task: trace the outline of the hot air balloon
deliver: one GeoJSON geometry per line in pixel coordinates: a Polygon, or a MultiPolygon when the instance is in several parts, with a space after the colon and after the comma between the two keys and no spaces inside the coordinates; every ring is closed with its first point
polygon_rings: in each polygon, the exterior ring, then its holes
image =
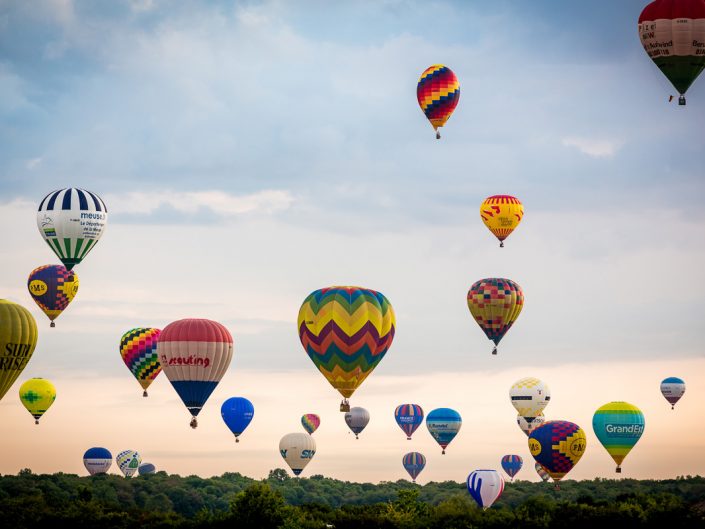
{"type": "Polygon", "coordinates": [[[183,319],[171,323],[161,331],[157,345],[157,353],[163,370],[192,416],[190,426],[195,429],[198,423],[196,417],[226,371],[231,361],[233,353],[233,340],[229,331],[222,324],[206,319],[183,319]]]}
{"type": "Polygon", "coordinates": [[[645,51],[680,94],[679,105],[686,105],[685,93],[705,67],[705,0],[655,0],[645,7],[638,20],[638,32],[645,51]]]}
{"type": "Polygon", "coordinates": [[[236,443],[240,443],[238,438],[251,422],[254,415],[254,406],[248,399],[241,397],[232,397],[223,402],[221,409],[221,415],[225,423],[234,435],[236,443]]]}
{"type": "Polygon", "coordinates": [[[313,434],[317,430],[320,425],[320,417],[316,414],[304,414],[301,418],[301,422],[303,427],[309,434],[313,434]]]}
{"type": "Polygon", "coordinates": [[[20,305],[0,298],[0,400],[4,396],[22,371],[33,354],[37,341],[37,330],[36,321],[29,311],[20,305]]]}
{"type": "Polygon", "coordinates": [[[542,411],[537,416],[533,418],[531,422],[527,422],[527,420],[521,415],[517,413],[517,423],[520,428],[528,437],[530,433],[531,429],[535,428],[544,423],[546,419],[542,411]]]}
{"type": "Polygon", "coordinates": [[[574,466],[579,461],[586,449],[586,437],[584,431],[577,425],[571,422],[560,420],[547,421],[547,422],[531,431],[528,441],[529,450],[536,461],[542,465],[556,483],[556,488],[559,488],[558,483],[574,466]]]}
{"type": "Polygon", "coordinates": [[[35,419],[35,424],[39,425],[39,420],[54,402],[56,397],[56,390],[53,384],[48,380],[41,378],[32,378],[23,383],[19,389],[19,396],[21,401],[24,406],[35,419]]]}
{"type": "Polygon", "coordinates": [[[503,278],[486,278],[474,283],[467,294],[467,303],[472,316],[486,335],[494,344],[492,354],[497,354],[497,346],[507,332],[517,319],[522,310],[524,302],[524,295],[519,285],[511,280],[503,278]]]}
{"type": "Polygon", "coordinates": [[[346,412],[344,417],[346,423],[350,429],[355,435],[356,439],[359,439],[358,435],[363,431],[369,422],[370,418],[369,412],[365,409],[360,407],[354,407],[350,409],[350,411],[346,412]]]}
{"type": "Polygon", "coordinates": [[[485,225],[500,242],[500,247],[504,247],[504,241],[520,223],[523,217],[523,205],[517,198],[509,195],[495,195],[486,198],[480,207],[480,216],[485,225]]]}
{"type": "Polygon", "coordinates": [[[141,461],[141,457],[138,452],[131,450],[126,450],[119,453],[116,458],[116,462],[119,468],[126,478],[131,477],[137,471],[141,461]]]}
{"type": "Polygon", "coordinates": [[[161,330],[154,328],[133,328],[122,335],[120,342],[120,353],[124,363],[139,383],[143,390],[143,398],[148,396],[147,389],[162,370],[157,353],[157,343],[161,330]]]}
{"type": "Polygon", "coordinates": [[[501,462],[502,467],[512,480],[515,475],[520,471],[523,465],[523,459],[518,455],[506,455],[502,457],[501,462]]]}
{"type": "Polygon", "coordinates": [[[101,447],[88,448],[83,457],[84,466],[90,475],[102,474],[107,472],[110,468],[112,464],[112,455],[109,450],[101,447]]]}
{"type": "Polygon", "coordinates": [[[444,126],[459,102],[460,91],[458,79],[450,69],[443,65],[437,64],[429,67],[422,73],[417,85],[417,100],[422,110],[436,132],[436,138],[440,140],[440,133],[439,128],[444,126]]]}
{"type": "Polygon", "coordinates": [[[391,305],[385,296],[378,292],[360,287],[335,286],[314,291],[304,301],[298,314],[298,327],[300,340],[305,350],[315,365],[333,387],[344,397],[339,410],[346,412],[350,410],[348,399],[380,362],[390,347],[395,333],[395,316],[391,305]]]}
{"type": "Polygon", "coordinates": [[[416,483],[416,479],[426,466],[426,459],[424,455],[418,452],[411,452],[404,455],[402,461],[403,466],[412,479],[412,483],[416,483]]]}
{"type": "Polygon", "coordinates": [[[27,287],[35,302],[51,321],[50,327],[55,327],[54,321],[72,301],[78,291],[79,283],[78,277],[74,271],[70,271],[61,265],[44,265],[33,270],[28,279],[27,287]]]}
{"type": "Polygon", "coordinates": [[[423,409],[418,404],[403,404],[396,407],[394,414],[397,423],[407,436],[407,440],[411,440],[411,436],[423,421],[424,415],[423,409]]]}
{"type": "Polygon", "coordinates": [[[449,408],[439,408],[431,411],[426,418],[426,425],[430,433],[442,449],[442,454],[445,454],[445,450],[460,430],[462,423],[462,418],[458,412],[449,408]]]}
{"type": "Polygon", "coordinates": [[[495,470],[475,470],[468,475],[467,482],[467,489],[471,496],[483,510],[488,509],[499,498],[503,491],[504,487],[504,481],[500,473],[495,470]]]}
{"type": "Polygon", "coordinates": [[[40,203],[37,215],[37,223],[39,231],[49,246],[69,270],[82,261],[100,238],[105,228],[108,217],[107,208],[99,196],[91,192],[77,188],[67,188],[50,192],[40,203]]]}
{"type": "Polygon", "coordinates": [[[515,382],[510,389],[509,394],[511,402],[519,415],[523,417],[531,429],[535,428],[532,424],[535,418],[540,415],[551,399],[549,386],[537,378],[530,377],[526,377],[515,382]]]}
{"type": "Polygon", "coordinates": [[[617,465],[616,472],[621,473],[621,463],[638,441],[643,433],[645,424],[643,413],[635,406],[626,402],[612,402],[599,407],[593,417],[593,429],[598,439],[613,459],[617,465]]]}
{"type": "Polygon", "coordinates": [[[540,463],[536,462],[535,463],[535,469],[540,478],[545,482],[552,478],[546,470],[540,463]]]}
{"type": "Polygon", "coordinates": [[[138,471],[139,475],[141,476],[149,474],[154,474],[156,471],[156,466],[150,463],[144,463],[140,465],[139,464],[138,471]]]}
{"type": "Polygon", "coordinates": [[[316,451],[316,445],[315,441],[311,435],[304,433],[296,432],[298,433],[290,433],[286,435],[280,440],[279,447],[280,453],[293,472],[295,476],[299,475],[314,456],[316,451]]]}
{"type": "Polygon", "coordinates": [[[672,405],[673,410],[675,405],[678,402],[685,392],[685,383],[682,379],[675,377],[670,377],[662,380],[660,387],[661,392],[665,399],[672,405]]]}

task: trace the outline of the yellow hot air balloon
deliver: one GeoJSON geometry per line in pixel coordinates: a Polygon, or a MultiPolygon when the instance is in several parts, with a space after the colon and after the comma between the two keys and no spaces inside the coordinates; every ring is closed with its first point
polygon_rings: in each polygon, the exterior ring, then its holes
{"type": "Polygon", "coordinates": [[[7,300],[0,299],[0,400],[4,396],[27,364],[33,353],[37,342],[37,330],[36,321],[29,311],[20,305],[7,300]]]}
{"type": "Polygon", "coordinates": [[[41,378],[33,378],[23,383],[19,390],[20,399],[25,407],[35,419],[35,424],[39,424],[39,420],[53,403],[56,397],[56,390],[53,384],[48,380],[41,378]]]}
{"type": "Polygon", "coordinates": [[[504,247],[504,241],[520,223],[523,217],[523,205],[517,198],[509,195],[495,195],[487,198],[480,206],[480,212],[481,218],[485,225],[497,238],[500,242],[500,247],[504,247]]]}

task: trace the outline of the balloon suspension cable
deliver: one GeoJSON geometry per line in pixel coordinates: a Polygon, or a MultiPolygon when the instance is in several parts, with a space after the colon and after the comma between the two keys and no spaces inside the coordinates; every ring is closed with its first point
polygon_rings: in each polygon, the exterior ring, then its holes
{"type": "Polygon", "coordinates": [[[500,241],[500,248],[503,248],[504,246],[504,242],[502,241],[500,241]]]}
{"type": "Polygon", "coordinates": [[[197,428],[198,425],[197,420],[195,416],[193,416],[190,422],[190,427],[194,429],[197,428]]]}
{"type": "Polygon", "coordinates": [[[616,473],[621,473],[622,471],[620,466],[617,466],[616,469],[616,473]]]}
{"type": "Polygon", "coordinates": [[[55,325],[54,321],[51,321],[50,326],[50,328],[54,328],[55,326],[55,325]]]}
{"type": "Polygon", "coordinates": [[[147,390],[144,390],[143,393],[143,397],[148,397],[148,395],[147,390]]]}
{"type": "Polygon", "coordinates": [[[436,139],[439,140],[441,138],[440,131],[437,130],[436,133],[436,139]]]}

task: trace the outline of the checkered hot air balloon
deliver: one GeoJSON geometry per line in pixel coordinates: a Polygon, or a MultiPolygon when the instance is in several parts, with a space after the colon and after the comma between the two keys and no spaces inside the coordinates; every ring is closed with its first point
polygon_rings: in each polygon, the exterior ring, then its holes
{"type": "Polygon", "coordinates": [[[436,138],[440,139],[439,128],[444,126],[459,102],[460,91],[458,79],[450,68],[440,64],[436,64],[429,67],[422,73],[417,85],[417,100],[422,110],[436,132],[436,138]]]}
{"type": "Polygon", "coordinates": [[[586,437],[584,432],[578,425],[568,421],[557,420],[547,422],[533,430],[530,435],[528,441],[529,450],[534,458],[549,474],[556,484],[556,488],[559,488],[558,483],[578,462],[586,450],[586,437]]]}
{"type": "Polygon", "coordinates": [[[472,285],[467,294],[467,304],[471,314],[489,340],[495,343],[491,354],[497,354],[497,347],[499,343],[520,315],[524,304],[524,295],[520,286],[512,280],[504,278],[487,278],[477,281],[472,285]]]}
{"type": "Polygon", "coordinates": [[[680,94],[679,105],[686,105],[685,94],[691,85],[705,68],[705,0],[655,0],[646,6],[641,13],[638,22],[638,33],[645,51],[680,94]]]}
{"type": "Polygon", "coordinates": [[[69,270],[62,265],[44,265],[35,269],[30,273],[27,283],[28,290],[35,302],[51,321],[50,327],[55,327],[54,321],[71,302],[77,293],[79,285],[78,277],[75,271],[69,270]]]}
{"type": "Polygon", "coordinates": [[[121,356],[126,366],[137,380],[142,388],[144,397],[148,396],[147,389],[162,370],[157,353],[157,343],[161,330],[156,328],[133,328],[122,335],[119,347],[121,356]]]}
{"type": "Polygon", "coordinates": [[[395,316],[391,305],[383,294],[366,288],[349,286],[335,286],[314,291],[304,300],[298,315],[297,325],[301,343],[309,357],[332,386],[344,397],[339,410],[345,412],[350,411],[348,399],[377,366],[390,348],[395,332],[395,316]]]}

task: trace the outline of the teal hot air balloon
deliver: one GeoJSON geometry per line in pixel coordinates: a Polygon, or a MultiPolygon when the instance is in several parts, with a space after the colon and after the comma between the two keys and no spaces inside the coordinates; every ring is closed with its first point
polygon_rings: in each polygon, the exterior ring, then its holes
{"type": "Polygon", "coordinates": [[[439,408],[431,411],[426,418],[426,424],[429,432],[441,447],[443,456],[447,447],[456,436],[460,429],[462,424],[462,418],[458,412],[449,408],[439,408]]]}
{"type": "Polygon", "coordinates": [[[593,417],[593,429],[598,439],[617,465],[616,472],[620,474],[622,462],[639,440],[644,430],[645,423],[643,414],[639,408],[626,402],[611,402],[597,409],[593,417]]]}

